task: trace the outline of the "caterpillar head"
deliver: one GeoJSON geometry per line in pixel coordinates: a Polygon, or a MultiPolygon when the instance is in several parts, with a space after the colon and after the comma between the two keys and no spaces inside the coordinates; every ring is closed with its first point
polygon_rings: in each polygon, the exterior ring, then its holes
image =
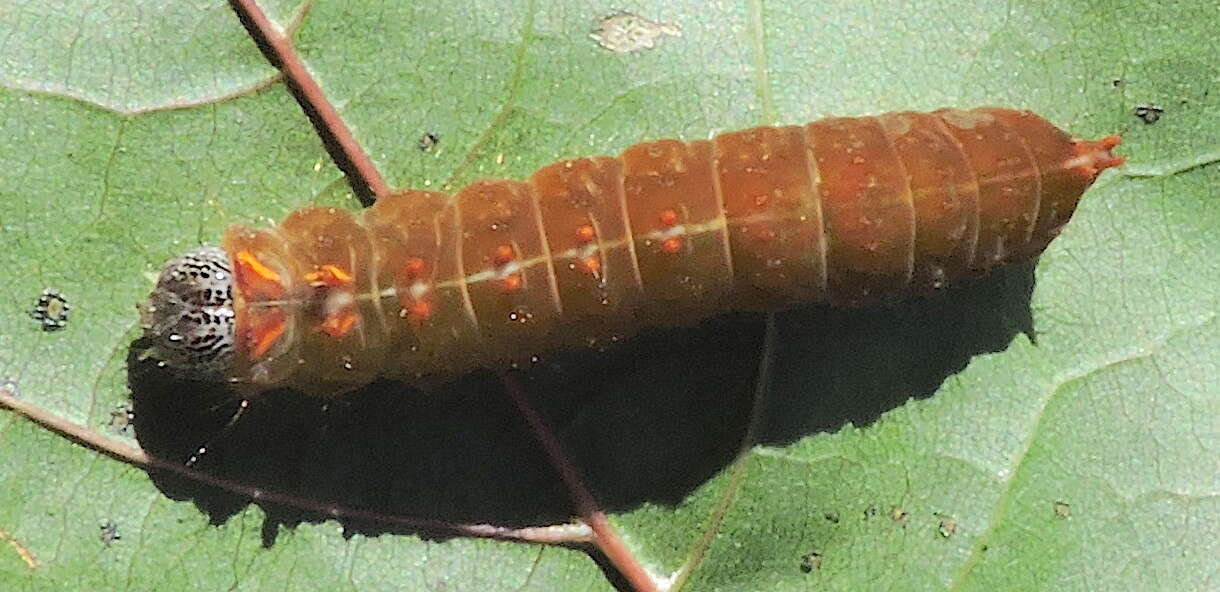
{"type": "Polygon", "coordinates": [[[231,264],[226,252],[217,247],[203,246],[192,250],[171,260],[165,265],[149,298],[139,305],[142,325],[152,344],[145,356],[157,359],[173,369],[197,378],[214,379],[226,377],[231,373],[234,358],[235,326],[231,264]]]}

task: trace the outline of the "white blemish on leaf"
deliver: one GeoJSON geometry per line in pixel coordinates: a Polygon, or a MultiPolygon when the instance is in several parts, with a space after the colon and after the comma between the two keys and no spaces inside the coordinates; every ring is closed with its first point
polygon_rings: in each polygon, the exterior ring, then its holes
{"type": "Polygon", "coordinates": [[[589,36],[603,48],[619,54],[635,53],[641,50],[654,48],[662,37],[669,36],[678,37],[683,33],[680,25],[651,20],[629,12],[617,12],[600,19],[597,29],[589,36]]]}

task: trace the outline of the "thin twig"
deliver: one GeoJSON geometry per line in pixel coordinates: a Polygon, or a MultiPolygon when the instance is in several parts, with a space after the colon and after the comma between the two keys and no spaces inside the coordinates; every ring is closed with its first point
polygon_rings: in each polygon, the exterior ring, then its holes
{"type": "Polygon", "coordinates": [[[373,200],[388,195],[391,190],[372,161],[303,63],[290,38],[266,16],[255,0],[230,0],[231,6],[270,62],[282,72],[295,97],[322,137],[332,157],[348,176],[354,192],[365,206],[371,205],[373,200]]]}
{"type": "Polygon", "coordinates": [[[11,546],[26,565],[31,569],[38,569],[40,565],[37,559],[30,550],[12,535],[4,530],[0,529],[0,541],[5,541],[11,546]]]}
{"type": "Polygon", "coordinates": [[[582,521],[592,529],[597,546],[637,592],[659,592],[658,584],[639,562],[617,533],[585,484],[574,464],[567,457],[558,441],[531,403],[515,375],[501,372],[501,378],[507,391],[545,450],[553,466],[559,473],[570,494],[582,521]]]}
{"type": "Polygon", "coordinates": [[[56,433],[85,447],[147,471],[162,471],[214,487],[260,502],[268,502],[298,509],[337,519],[346,519],[399,526],[441,534],[504,540],[528,543],[567,545],[593,542],[596,531],[589,525],[561,525],[520,528],[513,528],[487,524],[455,524],[439,520],[407,517],[355,509],[339,505],[310,500],[217,477],[174,462],[155,457],[139,448],[111,438],[101,433],[70,421],[14,395],[4,388],[0,388],[0,408],[7,408],[52,432],[56,433]]]}
{"type": "Polygon", "coordinates": [[[6,388],[0,386],[0,408],[7,408],[51,431],[88,448],[122,462],[146,469],[154,468],[156,460],[139,448],[109,437],[87,427],[72,422],[13,394],[6,388]]]}

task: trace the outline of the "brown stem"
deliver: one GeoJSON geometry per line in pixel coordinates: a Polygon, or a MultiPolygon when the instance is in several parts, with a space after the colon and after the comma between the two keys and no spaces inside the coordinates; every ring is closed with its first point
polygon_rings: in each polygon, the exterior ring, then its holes
{"type": "Polygon", "coordinates": [[[347,176],[354,192],[363,205],[368,206],[376,199],[389,194],[391,190],[371,160],[301,60],[290,38],[266,16],[255,0],[230,0],[231,6],[266,58],[283,73],[286,82],[323,141],[331,157],[347,176]]]}
{"type": "Polygon", "coordinates": [[[593,531],[595,544],[637,592],[660,592],[657,583],[639,562],[614,529],[585,484],[574,464],[570,461],[556,438],[531,403],[515,375],[501,372],[501,378],[507,391],[545,450],[552,464],[559,473],[569,491],[581,519],[593,531]]]}
{"type": "Polygon", "coordinates": [[[519,528],[512,528],[488,524],[455,524],[437,520],[406,517],[355,509],[306,499],[221,478],[198,471],[184,465],[155,457],[140,449],[68,420],[16,396],[0,386],[0,408],[8,408],[48,430],[93,450],[125,463],[150,471],[163,471],[249,498],[254,501],[275,503],[338,519],[347,519],[399,526],[441,534],[532,543],[565,545],[587,543],[595,540],[596,530],[591,526],[565,525],[519,528]]]}

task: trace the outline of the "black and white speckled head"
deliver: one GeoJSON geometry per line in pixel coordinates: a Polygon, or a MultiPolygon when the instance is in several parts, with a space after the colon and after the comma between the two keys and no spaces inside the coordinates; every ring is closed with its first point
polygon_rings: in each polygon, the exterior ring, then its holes
{"type": "Polygon", "coordinates": [[[235,327],[231,264],[228,255],[220,248],[204,245],[171,260],[165,265],[149,298],[139,306],[145,336],[153,342],[148,355],[173,369],[193,377],[212,380],[229,377],[233,366],[235,338],[235,327]]]}

